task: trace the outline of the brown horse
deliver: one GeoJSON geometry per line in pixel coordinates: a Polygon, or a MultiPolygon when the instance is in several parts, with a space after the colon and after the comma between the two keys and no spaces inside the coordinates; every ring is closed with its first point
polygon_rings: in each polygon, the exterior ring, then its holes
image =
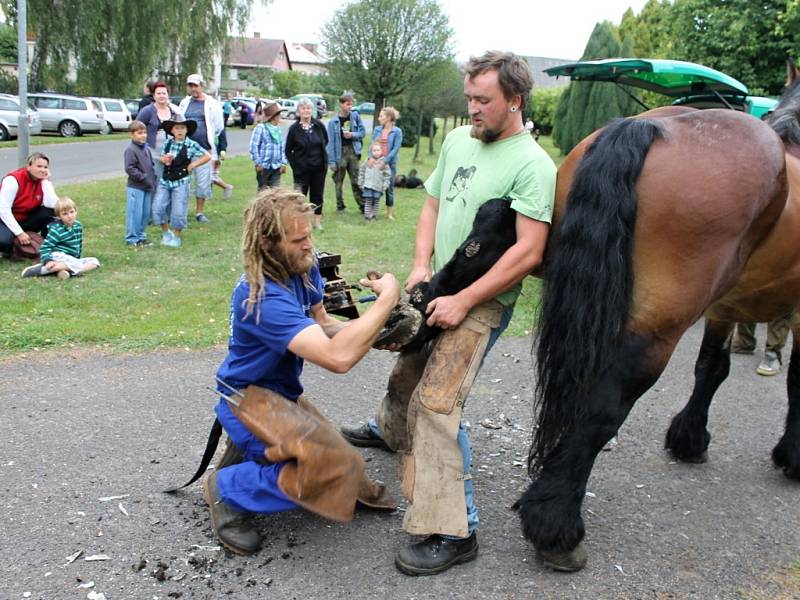
{"type": "MultiPolygon", "coordinates": [[[[705,461],[710,436],[706,428],[711,398],[730,370],[730,335],[735,322],[765,322],[791,313],[800,297],[800,84],[792,67],[791,85],[768,124],[732,110],[657,109],[631,119],[617,121],[586,139],[569,154],[559,170],[553,235],[547,253],[537,352],[537,424],[528,464],[534,480],[518,502],[523,531],[547,566],[560,570],[578,570],[584,566],[582,502],[595,457],[623,423],[636,400],[658,379],[683,333],[705,314],[705,332],[695,368],[695,387],[687,406],[672,420],[664,445],[678,460],[705,461]]],[[[785,432],[772,453],[774,464],[793,480],[800,477],[800,330],[796,325],[788,377],[789,409],[785,432]]]]}

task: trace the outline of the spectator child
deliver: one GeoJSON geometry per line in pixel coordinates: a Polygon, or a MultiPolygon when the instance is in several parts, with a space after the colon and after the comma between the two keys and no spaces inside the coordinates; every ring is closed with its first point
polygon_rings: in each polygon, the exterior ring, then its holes
{"type": "Polygon", "coordinates": [[[151,154],[146,143],[147,135],[147,129],[145,124],[138,120],[133,120],[128,127],[131,142],[124,152],[124,167],[128,177],[126,193],[127,197],[126,214],[126,227],[125,242],[130,247],[137,247],[151,245],[146,234],[146,227],[151,215],[152,196],[155,191],[157,182],[151,154]]]}
{"type": "Polygon", "coordinates": [[[212,161],[211,179],[212,185],[216,185],[223,189],[223,198],[226,200],[230,198],[233,192],[233,185],[227,183],[221,178],[220,171],[222,161],[226,159],[227,141],[226,129],[224,127],[217,138],[217,159],[212,161]]]}
{"type": "Polygon", "coordinates": [[[190,179],[191,172],[197,167],[211,161],[211,155],[196,142],[188,138],[197,128],[197,122],[187,120],[183,115],[177,114],[172,120],[164,121],[162,125],[168,136],[161,150],[160,160],[164,165],[164,171],[159,183],[153,203],[153,222],[162,228],[162,245],[173,247],[180,247],[182,243],[181,237],[182,231],[187,226],[190,179]]]}
{"type": "Polygon", "coordinates": [[[389,186],[391,178],[391,167],[383,161],[383,148],[379,140],[370,147],[371,157],[360,166],[358,177],[358,184],[361,189],[361,194],[364,201],[364,216],[367,221],[376,221],[380,205],[380,198],[389,186]]]}
{"type": "Polygon", "coordinates": [[[58,199],[53,210],[59,220],[50,224],[47,236],[40,247],[41,263],[26,268],[22,273],[22,277],[32,277],[56,274],[59,279],[68,279],[72,275],[78,275],[97,268],[101,265],[97,258],[89,257],[81,258],[83,241],[83,227],[77,219],[77,211],[76,206],[72,199],[66,196],[58,199]]]}

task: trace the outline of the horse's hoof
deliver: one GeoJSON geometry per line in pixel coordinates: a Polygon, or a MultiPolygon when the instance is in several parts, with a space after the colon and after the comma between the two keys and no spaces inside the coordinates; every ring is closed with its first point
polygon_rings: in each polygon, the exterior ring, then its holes
{"type": "Polygon", "coordinates": [[[692,457],[686,457],[679,459],[683,462],[695,464],[703,464],[708,462],[708,454],[706,450],[699,455],[692,457]]]}
{"type": "Polygon", "coordinates": [[[393,310],[386,324],[373,345],[375,347],[381,347],[393,344],[399,344],[402,348],[412,342],[416,337],[424,322],[422,314],[415,308],[406,302],[401,300],[393,310]]]}
{"type": "Polygon", "coordinates": [[[585,567],[588,557],[586,550],[580,542],[572,551],[564,552],[555,552],[537,551],[537,556],[544,566],[556,571],[567,572],[573,572],[578,571],[585,567]]]}

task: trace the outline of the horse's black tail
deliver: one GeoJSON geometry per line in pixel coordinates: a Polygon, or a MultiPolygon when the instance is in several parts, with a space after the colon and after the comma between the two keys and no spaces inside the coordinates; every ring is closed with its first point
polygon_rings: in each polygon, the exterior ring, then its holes
{"type": "Polygon", "coordinates": [[[605,370],[614,363],[629,315],[633,286],[632,257],[637,204],[634,187],[643,167],[648,150],[655,139],[663,137],[662,128],[657,123],[643,119],[617,120],[607,126],[586,152],[577,170],[567,199],[566,212],[555,233],[548,253],[538,331],[536,404],[539,414],[528,461],[530,473],[534,476],[563,435],[571,431],[585,409],[594,384],[605,370]]]}

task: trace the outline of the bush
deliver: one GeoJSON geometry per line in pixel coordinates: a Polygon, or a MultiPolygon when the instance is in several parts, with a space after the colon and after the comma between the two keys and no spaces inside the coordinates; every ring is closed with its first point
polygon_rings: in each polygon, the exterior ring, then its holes
{"type": "Polygon", "coordinates": [[[531,100],[530,115],[536,127],[539,128],[542,134],[547,135],[551,133],[555,119],[555,115],[559,100],[565,87],[535,89],[531,100]]]}
{"type": "MultiPolygon", "coordinates": [[[[419,112],[412,108],[399,108],[401,116],[396,125],[402,129],[403,134],[402,147],[414,147],[417,143],[418,136],[417,132],[419,112]]],[[[434,118],[432,115],[424,114],[422,122],[422,135],[427,137],[430,130],[431,123],[434,118]]],[[[434,136],[437,129],[437,126],[434,120],[434,136]]],[[[374,121],[377,125],[377,114],[374,121]]]]}

